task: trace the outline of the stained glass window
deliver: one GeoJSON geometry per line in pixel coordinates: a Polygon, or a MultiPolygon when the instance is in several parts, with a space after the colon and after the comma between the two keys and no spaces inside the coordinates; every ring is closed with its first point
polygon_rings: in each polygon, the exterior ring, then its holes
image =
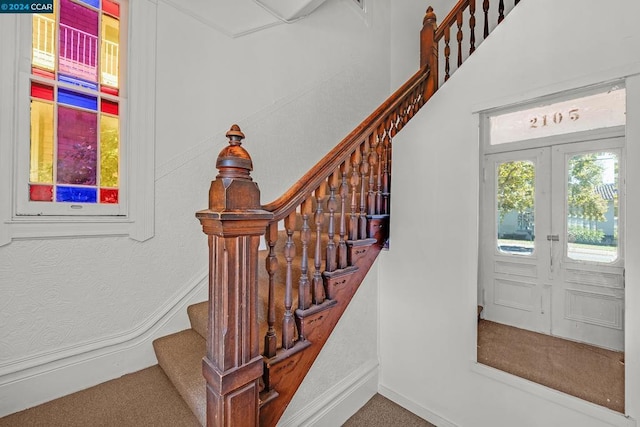
{"type": "Polygon", "coordinates": [[[33,19],[31,75],[30,79],[31,113],[29,189],[29,202],[65,203],[117,204],[119,200],[121,146],[120,141],[120,59],[123,54],[120,41],[120,4],[111,0],[54,0],[54,14],[34,14],[33,19]]]}

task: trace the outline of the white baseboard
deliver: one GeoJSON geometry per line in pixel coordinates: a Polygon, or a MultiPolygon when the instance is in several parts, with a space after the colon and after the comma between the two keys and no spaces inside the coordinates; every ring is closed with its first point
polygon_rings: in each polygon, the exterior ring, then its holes
{"type": "Polygon", "coordinates": [[[151,342],[159,337],[185,329],[190,327],[186,309],[188,305],[208,299],[207,275],[186,286],[187,291],[178,295],[148,322],[143,329],[114,342],[112,338],[93,343],[86,347],[79,347],[71,354],[61,352],[57,358],[51,354],[48,360],[33,366],[26,367],[0,376],[0,417],[20,411],[40,404],[153,365],[157,363],[151,342]]]}
{"type": "Polygon", "coordinates": [[[377,361],[371,361],[362,365],[362,366],[290,417],[286,414],[278,423],[278,427],[296,427],[301,426],[332,427],[341,425],[377,393],[379,365],[377,361]]]}
{"type": "Polygon", "coordinates": [[[394,402],[429,422],[439,427],[458,427],[457,425],[433,412],[428,409],[397,393],[382,385],[379,385],[379,393],[394,402]]]}

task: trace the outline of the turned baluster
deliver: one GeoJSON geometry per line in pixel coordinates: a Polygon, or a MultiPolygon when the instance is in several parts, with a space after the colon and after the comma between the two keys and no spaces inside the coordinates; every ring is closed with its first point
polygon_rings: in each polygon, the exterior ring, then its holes
{"type": "Polygon", "coordinates": [[[265,336],[264,356],[270,358],[276,356],[277,344],[277,339],[274,327],[276,319],[275,300],[275,274],[278,268],[278,260],[276,254],[275,248],[278,237],[278,226],[277,222],[272,222],[267,228],[265,239],[269,248],[269,252],[265,262],[267,271],[269,278],[268,311],[267,322],[269,327],[265,336]]]}
{"type": "Polygon", "coordinates": [[[301,204],[302,226],[300,232],[300,236],[302,245],[301,264],[301,275],[299,279],[299,286],[298,293],[299,297],[298,308],[303,310],[309,308],[311,305],[312,299],[311,288],[308,273],[308,249],[310,238],[309,215],[311,211],[311,202],[307,199],[301,204]]]}
{"type": "Polygon", "coordinates": [[[389,137],[389,124],[387,121],[386,127],[387,131],[384,135],[382,139],[377,145],[376,149],[377,157],[376,186],[375,195],[375,209],[374,213],[379,215],[382,211],[382,164],[383,158],[384,140],[389,137]]]}
{"type": "Polygon", "coordinates": [[[470,16],[469,20],[470,36],[470,45],[469,56],[475,51],[475,31],[476,21],[475,16],[476,4],[476,0],[469,0],[469,10],[470,16]]]}
{"type": "Polygon", "coordinates": [[[384,129],[381,124],[378,130],[374,135],[371,140],[371,150],[369,156],[369,174],[368,209],[368,214],[372,215],[376,214],[375,207],[376,206],[375,201],[376,199],[375,194],[375,172],[377,168],[378,159],[377,148],[384,133],[384,129]]]}
{"type": "Polygon", "coordinates": [[[505,10],[504,4],[504,0],[500,0],[499,2],[498,11],[499,11],[498,24],[501,23],[504,18],[504,8],[505,10]]]}
{"type": "Polygon", "coordinates": [[[285,293],[285,298],[284,303],[285,309],[283,322],[282,343],[283,348],[288,349],[292,347],[294,343],[295,333],[295,321],[292,310],[293,298],[293,277],[292,263],[295,256],[295,245],[293,239],[296,221],[296,214],[295,211],[285,219],[285,227],[287,236],[287,240],[285,244],[284,253],[286,264],[285,293]]]}
{"type": "Polygon", "coordinates": [[[329,212],[328,237],[328,242],[326,250],[326,257],[325,270],[331,272],[337,268],[337,249],[335,241],[335,212],[337,208],[336,190],[337,190],[339,183],[339,177],[337,171],[330,175],[328,182],[329,190],[329,198],[327,204],[327,208],[329,212]]]}
{"type": "Polygon", "coordinates": [[[369,167],[367,159],[369,154],[369,141],[367,139],[361,146],[362,152],[361,156],[360,173],[361,178],[360,183],[360,201],[359,224],[358,238],[363,239],[367,238],[366,198],[366,179],[369,167]]]}
{"type": "Polygon", "coordinates": [[[484,0],[483,2],[484,20],[484,24],[483,39],[487,39],[489,32],[489,19],[488,15],[490,4],[489,5],[489,0],[484,0]]]}
{"type": "Polygon", "coordinates": [[[351,193],[351,205],[349,229],[349,240],[358,240],[358,223],[357,218],[358,214],[357,205],[357,191],[360,178],[359,173],[359,166],[361,159],[360,152],[357,148],[351,155],[351,162],[352,164],[350,181],[351,193]]]}
{"type": "Polygon", "coordinates": [[[384,146],[383,161],[382,184],[382,194],[383,198],[382,207],[381,213],[385,214],[389,214],[389,207],[390,185],[390,175],[391,150],[392,138],[386,138],[384,146]]]}
{"type": "Polygon", "coordinates": [[[338,251],[338,269],[345,269],[348,265],[348,249],[346,243],[346,205],[348,194],[348,189],[347,178],[350,166],[348,161],[345,161],[341,166],[341,177],[340,192],[341,208],[338,251]]]}
{"type": "Polygon", "coordinates": [[[321,257],[322,245],[322,229],[324,221],[323,202],[325,194],[325,184],[324,182],[315,190],[316,209],[314,218],[316,229],[316,243],[314,257],[314,264],[315,270],[313,275],[312,292],[312,300],[314,304],[321,304],[325,299],[325,292],[321,269],[322,255],[321,257]]]}
{"type": "Polygon", "coordinates": [[[458,29],[457,34],[458,55],[457,60],[457,66],[460,67],[462,63],[462,46],[463,34],[462,30],[463,20],[463,11],[459,10],[456,17],[456,21],[458,29]]]}
{"type": "Polygon", "coordinates": [[[445,60],[445,73],[444,80],[447,81],[450,76],[450,54],[451,50],[450,45],[450,27],[446,24],[444,31],[444,38],[445,46],[444,50],[445,60]]]}
{"type": "Polygon", "coordinates": [[[395,135],[398,129],[400,121],[400,116],[398,110],[396,110],[391,113],[390,119],[389,134],[391,135],[395,135]]]}
{"type": "Polygon", "coordinates": [[[402,127],[407,124],[411,117],[411,112],[413,108],[413,93],[412,96],[405,101],[403,110],[401,111],[403,112],[402,119],[402,127]]]}

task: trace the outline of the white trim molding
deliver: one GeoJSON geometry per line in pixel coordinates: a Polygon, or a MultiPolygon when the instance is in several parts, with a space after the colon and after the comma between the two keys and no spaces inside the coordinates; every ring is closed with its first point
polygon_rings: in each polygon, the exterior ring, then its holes
{"type": "Polygon", "coordinates": [[[285,415],[278,423],[278,427],[327,426],[336,426],[341,425],[377,393],[379,366],[377,361],[371,360],[361,366],[335,385],[312,401],[299,411],[291,416],[285,415]]]}
{"type": "Polygon", "coordinates": [[[573,410],[599,420],[609,426],[622,427],[637,427],[636,420],[609,409],[581,399],[561,392],[536,383],[488,366],[473,361],[471,365],[471,370],[476,373],[500,382],[563,407],[573,410]]]}
{"type": "Polygon", "coordinates": [[[142,324],[127,332],[65,349],[19,360],[0,366],[0,417],[8,415],[124,375],[154,365],[157,361],[151,343],[155,339],[190,327],[186,309],[190,305],[208,299],[208,270],[202,272],[189,284],[142,324]]]}
{"type": "Polygon", "coordinates": [[[432,411],[418,404],[404,396],[395,392],[388,388],[380,384],[379,389],[380,394],[401,406],[431,423],[439,427],[458,427],[457,425],[432,411]]]}

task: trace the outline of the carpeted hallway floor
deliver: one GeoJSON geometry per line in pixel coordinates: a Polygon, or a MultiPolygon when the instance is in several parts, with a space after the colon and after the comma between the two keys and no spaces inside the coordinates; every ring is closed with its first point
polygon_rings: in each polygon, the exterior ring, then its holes
{"type": "MultiPolygon", "coordinates": [[[[0,427],[169,427],[200,427],[199,423],[167,378],[160,367],[154,366],[26,410],[16,413],[0,419],[0,427]]],[[[380,395],[376,395],[343,425],[349,427],[435,427],[429,423],[380,395]]]]}
{"type": "MultiPolygon", "coordinates": [[[[612,409],[624,413],[624,354],[564,340],[487,321],[482,319],[478,325],[478,362],[519,376],[612,409]]],[[[121,427],[145,426],[168,427],[195,427],[200,424],[173,387],[160,367],[157,365],[0,419],[0,427],[121,427]]],[[[432,427],[429,423],[380,395],[376,395],[343,425],[349,427],[432,427]]]]}
{"type": "Polygon", "coordinates": [[[96,386],[8,416],[0,419],[0,427],[128,427],[152,426],[157,427],[198,427],[200,424],[170,382],[160,367],[156,365],[151,367],[96,386]]]}
{"type": "Polygon", "coordinates": [[[435,427],[435,426],[377,393],[355,414],[344,423],[342,427],[435,427]]]}
{"type": "Polygon", "coordinates": [[[624,413],[624,353],[612,351],[543,334],[533,332],[481,319],[478,324],[478,337],[477,358],[478,362],[518,376],[619,412],[624,413]]]}

